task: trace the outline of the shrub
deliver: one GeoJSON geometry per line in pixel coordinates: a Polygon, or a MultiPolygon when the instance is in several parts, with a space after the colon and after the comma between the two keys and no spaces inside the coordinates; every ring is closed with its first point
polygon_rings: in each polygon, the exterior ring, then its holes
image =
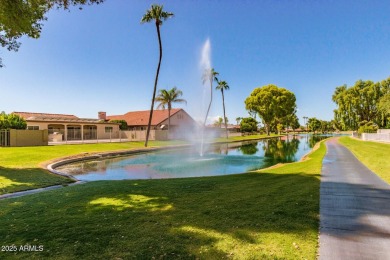
{"type": "Polygon", "coordinates": [[[257,125],[258,123],[254,118],[250,117],[246,117],[248,118],[244,118],[241,120],[240,127],[241,132],[256,132],[257,130],[257,125]]]}
{"type": "Polygon", "coordinates": [[[378,129],[378,126],[373,123],[374,122],[368,121],[370,122],[364,121],[363,121],[359,123],[359,127],[358,132],[359,134],[366,133],[376,133],[378,129]]]}
{"type": "Polygon", "coordinates": [[[3,111],[0,115],[0,129],[25,129],[27,128],[27,124],[24,118],[21,117],[15,114],[7,114],[3,111]]]}
{"type": "Polygon", "coordinates": [[[119,130],[128,130],[128,125],[126,121],[124,120],[111,120],[108,122],[113,123],[118,123],[120,124],[119,128],[121,129],[119,130]]]}

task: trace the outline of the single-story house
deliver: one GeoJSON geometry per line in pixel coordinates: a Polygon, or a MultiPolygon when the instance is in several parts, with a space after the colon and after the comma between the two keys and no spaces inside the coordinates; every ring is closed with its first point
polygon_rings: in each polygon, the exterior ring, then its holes
{"type": "Polygon", "coordinates": [[[119,124],[107,122],[105,119],[105,112],[99,112],[99,119],[80,118],[74,115],[42,113],[24,112],[13,112],[13,114],[19,115],[27,121],[27,130],[48,130],[49,137],[49,141],[55,141],[88,140],[119,138],[119,124]]]}
{"type": "MultiPolygon", "coordinates": [[[[170,136],[173,138],[180,138],[184,137],[190,133],[193,132],[197,125],[196,121],[183,109],[171,109],[170,128],[170,136]]],[[[122,115],[111,115],[107,116],[106,120],[125,120],[128,126],[128,130],[133,131],[138,131],[147,130],[148,122],[150,114],[150,110],[146,110],[144,111],[132,111],[122,115]]],[[[154,110],[152,118],[151,127],[152,130],[166,130],[168,127],[168,110],[167,109],[163,110],[154,110]]]]}

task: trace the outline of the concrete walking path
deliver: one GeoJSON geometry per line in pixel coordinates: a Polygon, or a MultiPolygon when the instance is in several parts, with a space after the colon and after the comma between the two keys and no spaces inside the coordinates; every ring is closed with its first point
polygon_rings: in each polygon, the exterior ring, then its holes
{"type": "Polygon", "coordinates": [[[390,186],[383,181],[366,167],[345,147],[338,143],[337,139],[333,138],[326,142],[327,149],[327,153],[323,161],[320,192],[320,219],[319,260],[338,259],[390,259],[390,186]]]}
{"type": "Polygon", "coordinates": [[[11,193],[4,194],[0,195],[0,200],[4,199],[21,197],[24,196],[32,194],[40,193],[40,192],[58,189],[67,187],[86,183],[85,181],[78,181],[76,182],[64,185],[57,185],[40,188],[30,190],[22,191],[11,193]]]}

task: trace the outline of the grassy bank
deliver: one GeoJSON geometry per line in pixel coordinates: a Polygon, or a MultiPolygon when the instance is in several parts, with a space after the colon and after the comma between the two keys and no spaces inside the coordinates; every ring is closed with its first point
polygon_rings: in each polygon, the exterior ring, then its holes
{"type": "Polygon", "coordinates": [[[379,176],[385,181],[390,184],[390,163],[388,162],[390,153],[390,144],[380,143],[375,142],[363,141],[355,139],[348,137],[343,137],[339,139],[339,142],[346,146],[360,161],[379,176]]]}
{"type": "Polygon", "coordinates": [[[311,155],[309,160],[259,172],[217,177],[177,179],[129,181],[102,181],[79,185],[19,198],[0,201],[0,234],[2,234],[2,245],[43,245],[43,252],[0,252],[0,258],[31,259],[53,258],[58,259],[121,259],[136,258],[151,259],[155,258],[208,259],[232,258],[239,259],[315,259],[317,248],[319,201],[319,179],[322,159],[326,151],[323,144],[319,149],[311,155]]]}

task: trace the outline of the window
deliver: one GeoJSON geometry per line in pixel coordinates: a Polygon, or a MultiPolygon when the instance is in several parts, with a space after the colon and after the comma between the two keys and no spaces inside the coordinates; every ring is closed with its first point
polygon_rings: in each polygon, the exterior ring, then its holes
{"type": "Polygon", "coordinates": [[[113,129],[113,127],[105,127],[105,133],[112,133],[113,129]]]}
{"type": "Polygon", "coordinates": [[[39,126],[27,126],[27,130],[39,130],[39,126]]]}

